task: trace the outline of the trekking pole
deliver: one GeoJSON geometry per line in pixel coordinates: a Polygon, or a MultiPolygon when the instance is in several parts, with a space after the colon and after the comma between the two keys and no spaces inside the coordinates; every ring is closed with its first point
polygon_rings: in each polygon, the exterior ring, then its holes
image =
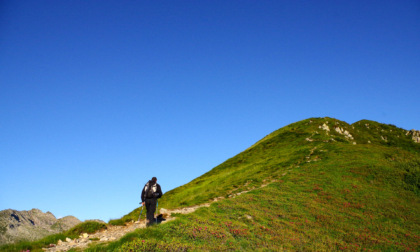
{"type": "Polygon", "coordinates": [[[139,216],[138,221],[140,221],[141,216],[143,209],[143,205],[142,203],[141,211],[139,216]]]}
{"type": "Polygon", "coordinates": [[[158,219],[157,221],[158,217],[157,219],[158,215],[158,201],[157,199],[156,213],[156,224],[158,224],[158,219]]]}

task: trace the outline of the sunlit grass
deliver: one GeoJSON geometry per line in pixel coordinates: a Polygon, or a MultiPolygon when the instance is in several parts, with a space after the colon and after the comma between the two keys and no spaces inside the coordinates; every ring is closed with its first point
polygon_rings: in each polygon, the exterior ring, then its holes
{"type": "MultiPolygon", "coordinates": [[[[179,215],[176,221],[145,230],[139,230],[106,247],[93,247],[89,251],[106,251],[111,248],[123,250],[152,248],[156,251],[191,250],[269,250],[278,251],[287,250],[318,251],[333,250],[356,251],[415,251],[420,249],[420,220],[419,173],[420,161],[418,147],[405,139],[400,139],[403,147],[390,145],[390,142],[355,144],[332,133],[322,136],[317,123],[311,130],[320,132],[317,141],[309,142],[301,139],[313,135],[299,130],[305,125],[307,131],[310,126],[305,122],[287,127],[285,135],[281,130],[274,133],[263,141],[188,184],[169,193],[164,204],[175,207],[200,203],[210,199],[215,195],[227,196],[233,191],[245,190],[253,187],[257,188],[245,194],[213,203],[210,208],[203,208],[187,216],[179,215]],[[258,188],[264,180],[273,182],[268,187],[258,188]],[[198,195],[184,198],[190,192],[198,195]],[[182,198],[183,202],[176,202],[182,198]]],[[[367,132],[347,125],[358,142],[358,132],[363,141],[370,138],[367,132]]],[[[402,136],[393,126],[390,126],[397,135],[402,136]]],[[[334,125],[335,121],[328,119],[334,125]]],[[[393,135],[386,138],[393,139],[393,135]]]]}
{"type": "MultiPolygon", "coordinates": [[[[312,118],[285,127],[272,133],[248,149],[187,184],[166,193],[159,202],[159,206],[169,209],[213,202],[209,208],[202,208],[189,215],[178,214],[175,221],[144,229],[139,229],[117,241],[107,244],[93,245],[87,251],[223,251],[227,250],[310,251],[418,251],[420,246],[420,144],[413,143],[405,131],[392,125],[385,125],[369,121],[361,121],[352,125],[330,118],[312,118]],[[350,139],[335,131],[336,126],[348,131],[354,139],[350,139]],[[319,127],[328,121],[329,133],[319,127]],[[230,197],[245,190],[250,192],[234,197],[230,197]],[[216,197],[225,197],[222,201],[212,202],[216,197]]],[[[137,220],[141,209],[137,208],[120,219],[109,221],[114,225],[121,225],[128,221],[137,220]]]]}

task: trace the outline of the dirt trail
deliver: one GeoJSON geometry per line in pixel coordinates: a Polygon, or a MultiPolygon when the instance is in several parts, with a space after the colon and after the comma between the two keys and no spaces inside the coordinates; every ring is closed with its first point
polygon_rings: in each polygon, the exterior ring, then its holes
{"type": "MultiPolygon", "coordinates": [[[[142,220],[134,222],[133,221],[128,223],[124,226],[113,226],[109,225],[106,230],[99,231],[93,234],[82,234],[79,238],[75,239],[66,238],[66,241],[60,241],[56,244],[50,245],[50,248],[45,248],[42,250],[51,252],[66,251],[75,248],[83,249],[88,247],[92,243],[105,243],[118,240],[127,233],[132,232],[137,229],[146,227],[146,220],[142,218],[142,220]]],[[[159,213],[164,215],[166,220],[165,223],[172,220],[177,218],[171,216],[172,213],[187,214],[191,213],[202,207],[209,207],[211,203],[206,203],[199,205],[170,210],[165,209],[163,208],[159,209],[159,213]]],[[[277,180],[273,180],[269,182],[264,182],[260,187],[254,188],[236,193],[232,193],[227,197],[233,198],[244,193],[260,188],[264,187],[271,183],[277,180]]],[[[222,197],[219,197],[214,199],[213,198],[213,202],[226,198],[222,197]]]]}
{"type": "MultiPolygon", "coordinates": [[[[52,244],[50,248],[43,248],[44,251],[54,252],[63,251],[67,251],[74,248],[81,248],[79,249],[87,248],[92,242],[99,243],[104,243],[119,240],[123,236],[128,233],[132,232],[137,229],[146,227],[146,222],[145,218],[141,220],[134,222],[134,221],[126,223],[126,226],[113,226],[109,225],[106,230],[99,231],[93,234],[82,234],[79,238],[75,239],[66,238],[66,241],[60,241],[53,246],[52,244]]],[[[198,208],[211,206],[209,203],[199,205],[171,210],[162,209],[164,208],[159,209],[159,213],[165,215],[165,223],[172,220],[177,218],[170,215],[173,213],[177,213],[186,214],[191,213],[198,209],[198,208]]]]}

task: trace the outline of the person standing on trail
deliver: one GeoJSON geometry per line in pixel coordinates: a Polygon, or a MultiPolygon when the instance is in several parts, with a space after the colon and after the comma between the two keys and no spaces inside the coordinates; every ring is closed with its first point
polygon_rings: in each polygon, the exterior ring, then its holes
{"type": "Polygon", "coordinates": [[[154,223],[154,214],[156,210],[157,200],[159,198],[161,198],[162,194],[161,188],[159,184],[157,184],[157,179],[158,178],[154,177],[152,179],[147,182],[142,191],[141,198],[143,207],[144,206],[146,206],[147,214],[147,219],[148,221],[147,226],[153,225],[154,223]]]}

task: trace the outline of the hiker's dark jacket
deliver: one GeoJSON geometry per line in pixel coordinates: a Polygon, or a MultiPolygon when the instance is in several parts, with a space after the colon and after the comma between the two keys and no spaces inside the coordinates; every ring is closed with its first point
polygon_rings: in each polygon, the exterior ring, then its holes
{"type": "Polygon", "coordinates": [[[155,182],[154,183],[151,179],[149,182],[147,182],[142,191],[141,198],[142,202],[145,202],[146,199],[156,198],[154,199],[160,198],[162,197],[162,193],[160,185],[155,182]],[[148,191],[149,190],[152,192],[148,193],[148,191]]]}

